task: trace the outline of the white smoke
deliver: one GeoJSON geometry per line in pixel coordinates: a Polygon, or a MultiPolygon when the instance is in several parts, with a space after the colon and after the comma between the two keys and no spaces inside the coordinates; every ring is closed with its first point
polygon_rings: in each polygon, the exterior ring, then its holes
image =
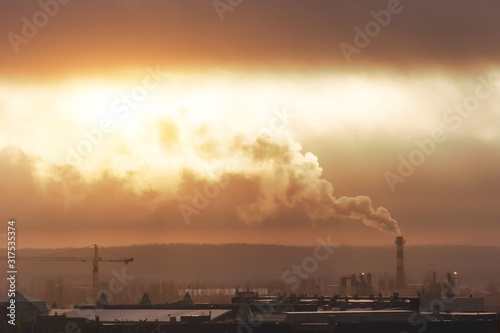
{"type": "Polygon", "coordinates": [[[302,147],[289,137],[265,137],[261,136],[250,142],[237,142],[236,151],[242,152],[252,167],[250,176],[255,177],[260,181],[261,195],[256,201],[238,208],[239,218],[248,223],[255,223],[276,215],[283,211],[298,206],[303,206],[312,221],[325,220],[333,217],[346,218],[358,220],[368,226],[397,235],[401,234],[397,221],[393,219],[387,209],[383,207],[374,208],[371,199],[366,196],[347,197],[343,196],[338,198],[333,195],[334,190],[331,183],[322,178],[322,169],[319,165],[317,158],[311,153],[301,154],[302,147]]]}

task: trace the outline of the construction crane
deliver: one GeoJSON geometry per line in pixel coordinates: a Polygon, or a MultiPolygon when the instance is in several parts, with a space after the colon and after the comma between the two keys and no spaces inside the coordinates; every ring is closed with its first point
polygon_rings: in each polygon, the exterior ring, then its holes
{"type": "MultiPolygon", "coordinates": [[[[87,262],[92,261],[93,265],[93,296],[97,297],[97,289],[99,286],[99,275],[98,262],[122,262],[126,264],[134,261],[134,258],[118,259],[104,259],[99,256],[97,243],[86,247],[57,253],[43,256],[17,257],[15,258],[19,260],[38,261],[76,261],[87,262]],[[52,255],[56,255],[60,254],[74,251],[84,249],[90,247],[94,247],[94,257],[52,257],[52,255]]],[[[8,257],[0,257],[0,260],[6,260],[8,257]]],[[[105,250],[115,256],[117,256],[108,250],[105,250]]]]}

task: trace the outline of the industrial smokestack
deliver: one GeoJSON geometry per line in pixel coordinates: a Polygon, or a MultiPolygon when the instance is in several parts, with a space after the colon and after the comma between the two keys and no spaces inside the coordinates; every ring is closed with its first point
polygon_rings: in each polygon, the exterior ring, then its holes
{"type": "Polygon", "coordinates": [[[396,239],[397,251],[397,256],[396,277],[396,289],[404,289],[405,287],[404,266],[404,257],[403,246],[405,242],[404,238],[402,236],[398,236],[396,239]]]}

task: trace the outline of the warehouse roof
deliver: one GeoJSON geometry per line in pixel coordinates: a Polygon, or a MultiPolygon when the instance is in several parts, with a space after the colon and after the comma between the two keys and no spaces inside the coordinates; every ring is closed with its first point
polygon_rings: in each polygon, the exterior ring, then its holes
{"type": "Polygon", "coordinates": [[[84,318],[94,320],[98,316],[101,322],[129,321],[134,322],[141,320],[165,322],[169,322],[171,317],[175,317],[176,321],[180,322],[180,316],[207,316],[211,314],[211,320],[216,320],[231,311],[226,309],[204,309],[200,310],[194,309],[101,309],[95,308],[97,309],[77,309],[65,313],[68,318],[84,318]]]}

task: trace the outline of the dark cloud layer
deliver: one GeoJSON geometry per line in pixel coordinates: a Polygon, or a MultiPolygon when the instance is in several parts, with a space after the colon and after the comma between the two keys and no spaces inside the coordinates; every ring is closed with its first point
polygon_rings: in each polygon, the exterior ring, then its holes
{"type": "Polygon", "coordinates": [[[0,43],[0,69],[4,76],[36,75],[57,76],[63,73],[87,74],[159,64],[171,67],[235,66],[252,67],[293,67],[297,68],[377,66],[390,67],[450,67],[458,69],[496,64],[500,53],[500,46],[496,41],[500,28],[497,14],[500,10],[500,3],[496,1],[449,0],[436,2],[431,0],[413,1],[401,1],[398,14],[393,14],[390,22],[366,47],[360,48],[360,54],[352,54],[352,63],[348,64],[339,46],[343,42],[354,45],[355,25],[364,30],[366,24],[374,19],[371,12],[388,9],[388,1],[330,1],[324,0],[302,1],[244,1],[232,10],[225,12],[222,23],[211,0],[159,1],[154,0],[132,1],[89,0],[85,1],[72,1],[60,6],[58,13],[31,38],[27,38],[28,44],[19,44],[19,53],[15,53],[8,37],[9,32],[22,35],[23,17],[33,22],[33,16],[42,9],[37,2],[3,1],[0,5],[0,31],[3,37],[0,43]]]}

